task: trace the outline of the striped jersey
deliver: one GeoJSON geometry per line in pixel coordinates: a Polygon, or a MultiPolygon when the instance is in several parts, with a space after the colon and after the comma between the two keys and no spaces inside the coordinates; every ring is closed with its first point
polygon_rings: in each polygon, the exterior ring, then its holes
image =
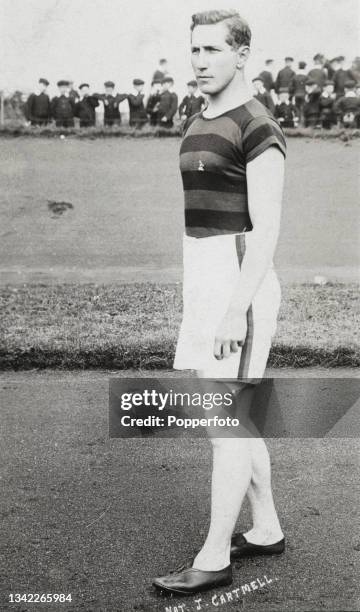
{"type": "Polygon", "coordinates": [[[286,147],[284,135],[279,125],[271,113],[258,100],[254,98],[249,101],[214,118],[207,118],[199,113],[188,119],[184,127],[183,138],[180,150],[180,169],[183,183],[185,206],[185,234],[198,238],[221,234],[230,234],[251,231],[252,225],[248,209],[246,165],[271,146],[277,146],[285,157],[286,147]]]}

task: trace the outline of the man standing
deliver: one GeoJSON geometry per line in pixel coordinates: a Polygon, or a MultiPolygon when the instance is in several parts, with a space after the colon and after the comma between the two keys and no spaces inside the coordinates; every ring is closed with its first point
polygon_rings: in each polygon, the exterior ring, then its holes
{"type": "Polygon", "coordinates": [[[150,124],[152,126],[156,126],[158,122],[158,110],[160,102],[161,82],[157,80],[152,82],[151,88],[151,92],[147,101],[146,108],[146,112],[149,118],[150,124]]]}
{"type": "Polygon", "coordinates": [[[196,80],[192,80],[187,83],[188,91],[188,95],[184,97],[179,107],[179,115],[182,120],[185,120],[197,113],[201,111],[205,105],[205,101],[204,97],[200,95],[196,95],[198,88],[196,80]]]}
{"type": "Polygon", "coordinates": [[[321,91],[317,84],[314,80],[308,78],[305,84],[306,95],[303,109],[304,119],[304,123],[305,127],[311,127],[315,128],[319,124],[320,116],[320,99],[321,91]]]}
{"type": "Polygon", "coordinates": [[[96,96],[90,95],[90,87],[88,83],[83,83],[79,86],[80,94],[80,100],[76,103],[75,108],[74,114],[80,119],[80,128],[94,127],[96,122],[96,115],[95,108],[99,106],[99,102],[96,96]]]}
{"type": "Polygon", "coordinates": [[[163,78],[162,85],[162,92],[160,95],[160,101],[158,111],[158,125],[162,127],[169,128],[174,126],[173,119],[177,111],[178,107],[178,99],[177,94],[171,91],[174,81],[170,76],[163,78]]]}
{"type": "MultiPolygon", "coordinates": [[[[252,393],[254,380],[263,376],[275,328],[280,299],[280,286],[273,267],[273,257],[279,229],[284,169],[285,141],[281,128],[267,109],[255,99],[245,79],[244,70],[249,55],[251,34],[248,24],[232,9],[193,14],[191,29],[191,53],[193,69],[201,92],[207,95],[209,103],[205,111],[186,121],[180,153],[180,162],[185,200],[183,314],[174,363],[175,369],[195,369],[200,378],[214,379],[224,385],[221,379],[233,379],[240,409],[252,393]]],[[[241,436],[240,431],[227,438],[212,436],[213,456],[210,528],[204,544],[190,567],[154,579],[155,588],[174,593],[186,595],[233,583],[230,560],[256,554],[273,554],[284,552],[284,539],[275,508],[271,489],[269,456],[263,440],[241,436]],[[232,534],[246,493],[252,509],[253,527],[245,534],[232,534]]]]}
{"type": "Polygon", "coordinates": [[[51,110],[50,99],[47,93],[47,89],[49,85],[49,81],[44,78],[40,78],[38,82],[38,92],[30,95],[27,100],[24,109],[24,113],[27,121],[31,122],[31,126],[43,126],[48,124],[51,119],[51,110]]]}
{"type": "Polygon", "coordinates": [[[104,125],[110,127],[114,126],[119,126],[121,123],[121,116],[119,108],[120,103],[127,98],[127,94],[120,94],[114,95],[115,82],[111,81],[107,81],[104,83],[105,93],[103,94],[93,94],[97,99],[103,102],[104,108],[104,125]]]}
{"type": "Polygon", "coordinates": [[[133,80],[133,85],[136,92],[135,94],[130,94],[127,96],[129,107],[129,125],[141,129],[148,121],[148,117],[144,105],[144,92],[143,94],[144,81],[137,78],[133,80]]]}
{"type": "Polygon", "coordinates": [[[65,80],[60,80],[57,84],[59,91],[59,95],[54,97],[51,102],[51,110],[52,116],[55,120],[57,127],[62,127],[67,128],[74,127],[74,119],[75,103],[74,99],[69,96],[69,82],[65,80]]]}
{"type": "Polygon", "coordinates": [[[273,67],[273,59],[267,59],[265,62],[265,68],[259,75],[263,80],[264,86],[267,91],[270,92],[275,89],[275,84],[272,71],[273,67]]]}
{"type": "Polygon", "coordinates": [[[351,80],[355,80],[351,69],[345,69],[344,67],[345,57],[340,55],[337,59],[338,68],[332,78],[334,82],[335,92],[337,99],[345,95],[345,82],[351,80]]]}
{"type": "Polygon", "coordinates": [[[279,71],[276,80],[275,85],[275,89],[276,93],[279,93],[280,88],[285,88],[289,89],[290,84],[292,80],[295,75],[295,73],[292,67],[294,59],[289,56],[285,58],[285,67],[279,71]]]}
{"type": "Polygon", "coordinates": [[[254,97],[260,102],[267,108],[269,109],[273,115],[275,110],[275,105],[272,98],[271,94],[265,89],[263,78],[260,76],[253,78],[252,82],[256,93],[255,93],[254,97]]]}
{"type": "Polygon", "coordinates": [[[306,67],[306,63],[304,61],[300,61],[298,65],[298,71],[292,79],[289,86],[289,93],[292,99],[293,97],[299,121],[303,122],[303,109],[305,102],[306,91],[305,86],[306,82],[308,78],[305,71],[306,67]]]}
{"type": "Polygon", "coordinates": [[[309,71],[308,76],[310,79],[314,80],[320,89],[323,88],[328,75],[327,70],[325,67],[325,59],[322,54],[318,53],[313,58],[314,63],[314,67],[309,71]]]}

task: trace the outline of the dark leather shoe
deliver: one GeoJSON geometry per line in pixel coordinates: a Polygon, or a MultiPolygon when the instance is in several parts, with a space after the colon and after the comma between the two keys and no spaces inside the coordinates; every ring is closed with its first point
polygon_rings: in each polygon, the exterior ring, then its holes
{"type": "Polygon", "coordinates": [[[239,533],[233,536],[231,540],[230,558],[233,559],[262,555],[271,555],[284,553],[285,548],[285,538],[271,545],[259,545],[253,544],[247,541],[243,534],[239,533]]]}
{"type": "Polygon", "coordinates": [[[189,568],[182,571],[154,579],[153,584],[156,588],[165,591],[182,595],[192,594],[209,590],[217,587],[230,585],[232,582],[232,569],[230,565],[223,569],[218,571],[204,571],[197,569],[189,568]]]}

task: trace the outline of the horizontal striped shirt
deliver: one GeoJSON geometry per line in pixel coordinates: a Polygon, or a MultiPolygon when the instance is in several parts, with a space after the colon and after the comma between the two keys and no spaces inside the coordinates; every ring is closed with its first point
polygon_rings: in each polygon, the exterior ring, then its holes
{"type": "Polygon", "coordinates": [[[279,125],[271,113],[259,101],[254,98],[249,101],[214,118],[205,118],[202,113],[196,114],[185,122],[182,144],[180,150],[180,168],[183,184],[185,204],[185,231],[187,235],[199,238],[213,235],[245,232],[253,229],[248,208],[246,165],[271,146],[277,146],[285,157],[286,147],[284,135],[279,125]]]}

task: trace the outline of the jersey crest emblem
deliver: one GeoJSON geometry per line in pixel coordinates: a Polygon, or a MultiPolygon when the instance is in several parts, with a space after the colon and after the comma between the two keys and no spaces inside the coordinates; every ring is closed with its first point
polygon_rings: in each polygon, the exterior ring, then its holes
{"type": "Polygon", "coordinates": [[[200,160],[199,159],[198,167],[198,171],[204,171],[205,169],[205,167],[202,161],[200,160]]]}

